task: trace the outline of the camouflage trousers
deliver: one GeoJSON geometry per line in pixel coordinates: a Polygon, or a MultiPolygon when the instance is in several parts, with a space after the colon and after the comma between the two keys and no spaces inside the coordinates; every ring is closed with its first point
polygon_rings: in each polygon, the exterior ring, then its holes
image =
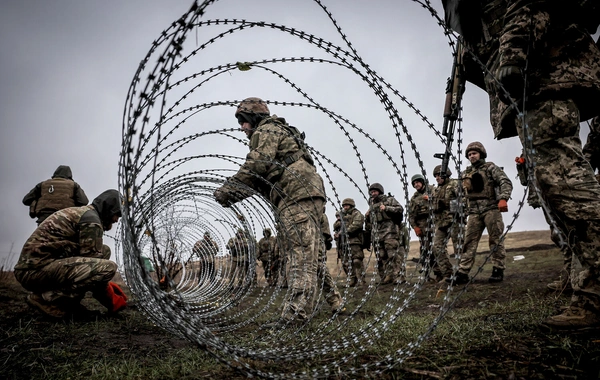
{"type": "Polygon", "coordinates": [[[17,269],[14,273],[16,278],[25,289],[38,294],[47,302],[79,302],[85,295],[87,291],[104,291],[108,283],[115,275],[117,268],[117,264],[109,260],[110,254],[110,249],[104,245],[103,258],[79,257],[71,257],[55,260],[41,268],[27,270],[17,269]]]}
{"type": "Polygon", "coordinates": [[[505,252],[504,243],[499,241],[504,229],[504,223],[499,209],[492,209],[480,214],[469,214],[466,227],[464,249],[459,265],[459,270],[461,273],[468,274],[473,266],[478,245],[484,230],[487,229],[489,240],[489,248],[491,252],[491,261],[494,267],[501,269],[505,269],[505,252]]]}
{"type": "Polygon", "coordinates": [[[434,229],[433,226],[427,224],[427,220],[423,220],[419,225],[422,232],[422,235],[418,237],[420,244],[419,248],[420,250],[419,263],[428,271],[436,266],[436,260],[435,255],[433,251],[433,233],[434,229]]]}
{"type": "Polygon", "coordinates": [[[405,247],[400,245],[399,241],[395,239],[387,239],[383,241],[380,240],[376,250],[377,257],[378,273],[382,281],[389,275],[396,279],[402,276],[402,269],[406,253],[405,247]]]}
{"type": "Polygon", "coordinates": [[[327,266],[327,261],[326,252],[323,246],[319,253],[319,265],[317,271],[317,276],[319,283],[322,283],[322,291],[324,295],[326,301],[332,308],[336,308],[341,305],[342,299],[339,291],[335,283],[327,266]]]}
{"type": "Polygon", "coordinates": [[[306,319],[312,314],[317,287],[317,271],[319,264],[319,256],[320,246],[322,242],[321,223],[324,202],[320,199],[309,199],[286,205],[280,212],[279,216],[285,238],[286,249],[285,254],[287,258],[286,276],[289,289],[283,306],[282,318],[290,320],[295,318],[306,319]]]}
{"type": "Polygon", "coordinates": [[[452,266],[448,255],[447,244],[450,238],[452,242],[454,254],[458,252],[457,246],[459,229],[452,225],[444,227],[438,227],[434,235],[433,246],[433,252],[436,262],[433,267],[433,271],[436,275],[440,275],[449,278],[453,271],[452,266]]]}
{"type": "MultiPolygon", "coordinates": [[[[574,293],[572,305],[600,311],[600,187],[589,164],[584,158],[579,133],[579,111],[572,100],[546,101],[530,106],[526,113],[525,120],[535,153],[532,158],[535,163],[535,179],[541,191],[541,196],[547,203],[559,229],[569,238],[568,243],[582,266],[582,270],[573,277],[574,293]]],[[[519,133],[522,143],[525,141],[524,130],[519,124],[519,133]]]]}
{"type": "Polygon", "coordinates": [[[345,273],[348,278],[353,279],[360,280],[364,271],[364,254],[363,250],[361,246],[356,244],[352,244],[348,246],[342,246],[342,266],[345,273]]]}

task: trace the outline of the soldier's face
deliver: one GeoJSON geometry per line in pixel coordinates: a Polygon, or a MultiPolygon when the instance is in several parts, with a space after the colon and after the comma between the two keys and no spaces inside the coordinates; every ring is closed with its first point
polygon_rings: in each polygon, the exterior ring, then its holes
{"type": "Polygon", "coordinates": [[[349,210],[351,206],[347,204],[345,204],[344,206],[343,204],[343,208],[346,212],[347,211],[349,210]]]}
{"type": "Polygon", "coordinates": [[[468,158],[471,163],[474,163],[480,159],[480,153],[476,151],[471,151],[467,153],[468,158]]]}
{"type": "Polygon", "coordinates": [[[250,123],[246,121],[242,122],[244,123],[240,123],[241,129],[246,135],[248,139],[250,139],[253,132],[253,129],[250,123]]]}
{"type": "Polygon", "coordinates": [[[370,191],[370,196],[371,198],[375,198],[380,195],[379,191],[374,189],[370,191]]]}
{"type": "Polygon", "coordinates": [[[441,175],[437,174],[435,176],[436,181],[438,185],[442,185],[444,183],[444,179],[439,176],[441,175]]]}
{"type": "Polygon", "coordinates": [[[118,222],[120,216],[116,215],[113,215],[111,220],[109,224],[104,226],[104,230],[107,231],[111,230],[113,224],[118,222]]]}
{"type": "Polygon", "coordinates": [[[422,189],[423,187],[423,183],[420,181],[414,181],[413,184],[413,188],[414,188],[418,191],[422,189]]]}

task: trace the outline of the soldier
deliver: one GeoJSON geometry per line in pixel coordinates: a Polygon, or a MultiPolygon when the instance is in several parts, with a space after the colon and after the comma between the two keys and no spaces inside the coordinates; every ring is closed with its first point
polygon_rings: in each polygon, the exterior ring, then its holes
{"type": "Polygon", "coordinates": [[[218,253],[219,249],[218,244],[211,238],[209,230],[204,233],[203,239],[196,242],[193,248],[193,252],[198,258],[201,264],[200,273],[205,273],[204,277],[208,276],[211,281],[214,281],[216,275],[215,266],[215,258],[218,253]]]}
{"type": "Polygon", "coordinates": [[[458,207],[457,192],[457,181],[450,178],[452,174],[448,167],[445,177],[441,177],[441,165],[437,165],[433,171],[433,175],[437,183],[433,197],[433,201],[434,223],[436,230],[434,235],[433,248],[436,264],[433,269],[437,282],[443,281],[450,278],[452,274],[452,265],[450,262],[447,250],[447,242],[451,237],[453,246],[454,252],[458,252],[457,246],[459,229],[454,226],[454,219],[458,207]]]}
{"type": "Polygon", "coordinates": [[[369,208],[366,214],[365,233],[370,235],[372,244],[375,250],[379,253],[377,257],[378,263],[378,271],[382,285],[392,283],[400,284],[405,282],[405,278],[402,269],[406,252],[407,245],[400,244],[405,242],[407,232],[405,226],[401,229],[404,209],[393,196],[384,194],[384,189],[382,185],[378,183],[374,183],[369,186],[369,208]],[[402,240],[400,235],[404,235],[402,240]]]}
{"type": "Polygon", "coordinates": [[[340,229],[334,238],[339,239],[342,251],[342,265],[345,273],[350,280],[348,287],[356,287],[361,281],[362,276],[364,255],[363,250],[363,231],[364,217],[360,211],[355,208],[355,201],[351,198],[347,198],[342,201],[343,209],[341,213],[342,220],[340,223],[340,229]]]}
{"type": "Polygon", "coordinates": [[[234,237],[230,238],[226,246],[231,256],[231,284],[240,286],[248,281],[243,280],[250,274],[250,261],[249,257],[250,249],[250,245],[248,237],[243,229],[239,228],[234,237]]]}
{"type": "Polygon", "coordinates": [[[334,240],[336,244],[336,249],[338,264],[343,257],[343,252],[342,241],[341,243],[342,236],[340,235],[341,227],[341,220],[340,211],[336,211],[335,216],[336,216],[336,220],[333,225],[334,239],[334,240]]]}
{"type": "Polygon", "coordinates": [[[600,325],[600,186],[595,179],[593,170],[583,156],[579,134],[579,122],[598,115],[600,99],[600,50],[591,37],[600,23],[600,2],[588,0],[574,0],[569,2],[506,0],[474,2],[467,8],[456,7],[455,1],[444,0],[447,19],[453,29],[462,34],[471,52],[487,66],[485,72],[477,63],[466,69],[466,79],[485,89],[490,97],[491,122],[497,139],[518,135],[528,157],[535,165],[534,176],[543,199],[547,204],[555,222],[572,247],[583,267],[574,280],[574,293],[569,307],[562,314],[546,319],[544,325],[559,329],[583,328],[600,325]]]}
{"type": "Polygon", "coordinates": [[[272,272],[274,262],[275,258],[275,254],[276,238],[272,236],[272,232],[270,228],[265,228],[263,231],[263,238],[260,239],[258,243],[258,253],[259,255],[257,259],[261,261],[262,263],[266,281],[271,286],[276,285],[276,281],[278,276],[272,272]],[[275,278],[275,281],[272,279],[275,278]]]}
{"type": "Polygon", "coordinates": [[[320,237],[320,227],[325,197],[323,180],[316,171],[312,157],[303,141],[304,135],[276,115],[270,116],[270,112],[265,102],[258,98],[248,98],[240,103],[235,113],[242,130],[250,140],[250,151],[239,171],[214,193],[215,199],[225,207],[258,193],[269,199],[278,214],[277,219],[280,223],[286,246],[280,248],[285,251],[287,259],[286,266],[290,297],[285,300],[281,318],[273,327],[296,319],[300,321],[308,318],[312,314],[314,296],[316,292],[320,237]]]}
{"type": "Polygon", "coordinates": [[[430,269],[435,266],[435,257],[431,252],[433,232],[429,216],[430,198],[434,194],[434,189],[432,185],[426,185],[424,176],[420,174],[415,174],[411,179],[411,183],[415,191],[409,203],[409,222],[420,242],[420,262],[423,267],[422,271],[425,271],[428,281],[430,269]]]}
{"type": "Polygon", "coordinates": [[[331,231],[329,225],[329,221],[325,213],[325,208],[323,211],[323,216],[321,222],[321,230],[323,237],[323,243],[319,252],[319,266],[317,272],[319,282],[322,282],[326,302],[330,305],[332,313],[336,314],[345,313],[346,308],[342,306],[342,298],[333,279],[327,266],[327,251],[332,248],[332,240],[331,231]]]}
{"type": "Polygon", "coordinates": [[[37,225],[41,224],[48,216],[59,210],[69,207],[75,207],[87,205],[89,201],[83,189],[72,178],[72,174],[70,166],[60,165],[55,171],[51,179],[38,183],[23,199],[23,204],[30,207],[29,214],[31,218],[37,217],[37,225]]]}
{"type": "Polygon", "coordinates": [[[463,284],[469,282],[469,273],[474,263],[478,244],[484,229],[488,229],[489,243],[493,270],[488,282],[499,282],[503,281],[505,265],[505,252],[504,243],[499,240],[505,227],[500,213],[508,211],[507,201],[510,197],[512,192],[512,183],[503,170],[492,162],[486,162],[487,154],[483,145],[479,142],[471,142],[465,150],[465,155],[471,164],[462,174],[465,196],[467,200],[468,218],[465,234],[464,252],[459,263],[459,269],[456,275],[455,284],[463,284]]]}
{"type": "Polygon", "coordinates": [[[91,291],[94,297],[112,313],[125,307],[127,298],[116,284],[109,282],[115,275],[118,266],[110,258],[110,248],[102,243],[103,232],[111,229],[113,223],[117,223],[121,213],[121,196],[117,190],[107,190],[93,200],[92,205],[66,208],[51,215],[33,232],[24,245],[14,271],[15,277],[23,287],[33,293],[28,295],[27,302],[47,315],[56,318],[61,318],[85,308],[79,303],[85,296],[86,292],[91,291]]]}

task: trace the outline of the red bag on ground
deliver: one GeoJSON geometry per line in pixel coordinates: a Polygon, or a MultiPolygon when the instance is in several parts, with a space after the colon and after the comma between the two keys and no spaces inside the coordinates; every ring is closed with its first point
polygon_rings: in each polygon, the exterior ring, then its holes
{"type": "Polygon", "coordinates": [[[120,287],[114,282],[109,282],[106,290],[106,294],[111,303],[111,307],[107,307],[110,312],[116,312],[121,310],[127,306],[127,297],[120,287]]]}

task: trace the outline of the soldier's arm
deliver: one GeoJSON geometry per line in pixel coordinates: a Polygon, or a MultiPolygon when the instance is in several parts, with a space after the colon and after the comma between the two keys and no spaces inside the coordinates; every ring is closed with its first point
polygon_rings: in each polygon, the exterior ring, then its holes
{"type": "Polygon", "coordinates": [[[542,10],[539,6],[530,5],[525,1],[520,0],[513,2],[504,16],[503,27],[500,36],[500,47],[499,51],[501,58],[500,66],[515,65],[523,68],[527,58],[528,45],[531,37],[531,31],[535,29],[535,38],[538,44],[546,40],[545,35],[548,31],[549,21],[550,17],[547,11],[542,10]]]}
{"type": "Polygon", "coordinates": [[[85,193],[81,187],[80,188],[79,184],[75,183],[75,188],[74,201],[76,206],[82,206],[86,205],[90,202],[89,201],[85,193]]]}
{"type": "Polygon", "coordinates": [[[351,221],[347,227],[347,232],[350,236],[351,235],[358,233],[363,230],[364,220],[364,216],[359,212],[355,212],[351,221]]]}
{"type": "Polygon", "coordinates": [[[339,232],[341,229],[341,224],[340,220],[336,220],[333,225],[333,231],[335,232],[339,232]]]}
{"type": "Polygon", "coordinates": [[[271,166],[275,160],[281,136],[270,128],[261,128],[252,135],[251,147],[256,146],[247,154],[245,162],[237,173],[231,178],[249,186],[255,188],[254,183],[261,180],[257,176],[263,177],[267,175],[271,166]]]}
{"type": "Polygon", "coordinates": [[[28,206],[32,204],[33,202],[41,197],[41,183],[38,183],[32,190],[26,194],[22,201],[24,205],[28,206]]]}
{"type": "Polygon", "coordinates": [[[103,229],[101,223],[85,222],[79,224],[79,234],[80,256],[96,258],[102,258],[102,247],[103,243],[102,239],[103,235],[103,229]]]}
{"type": "Polygon", "coordinates": [[[389,213],[394,214],[402,214],[404,211],[403,207],[400,204],[396,199],[392,197],[388,197],[386,203],[385,212],[389,214],[389,213]]]}
{"type": "Polygon", "coordinates": [[[411,227],[413,228],[417,226],[416,221],[416,213],[415,206],[416,208],[416,203],[413,195],[413,199],[410,200],[409,207],[409,213],[408,220],[411,227]]]}
{"type": "Polygon", "coordinates": [[[501,168],[495,165],[492,174],[493,178],[495,182],[500,188],[499,199],[509,200],[510,199],[513,187],[512,182],[501,168]]]}

